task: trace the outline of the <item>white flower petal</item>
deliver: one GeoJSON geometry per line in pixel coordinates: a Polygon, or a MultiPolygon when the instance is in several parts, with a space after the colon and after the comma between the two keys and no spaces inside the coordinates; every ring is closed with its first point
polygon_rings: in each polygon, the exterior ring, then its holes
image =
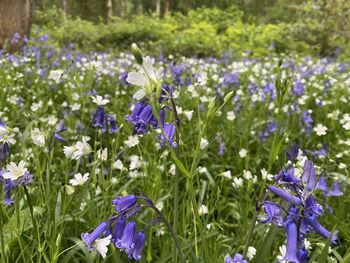
{"type": "Polygon", "coordinates": [[[141,89],[137,91],[133,96],[134,99],[138,100],[142,100],[146,95],[146,93],[144,89],[141,89]]]}
{"type": "Polygon", "coordinates": [[[126,81],[131,84],[137,86],[145,87],[147,85],[148,81],[146,77],[142,74],[137,72],[130,72],[129,74],[128,72],[128,76],[126,80],[126,81]]]}

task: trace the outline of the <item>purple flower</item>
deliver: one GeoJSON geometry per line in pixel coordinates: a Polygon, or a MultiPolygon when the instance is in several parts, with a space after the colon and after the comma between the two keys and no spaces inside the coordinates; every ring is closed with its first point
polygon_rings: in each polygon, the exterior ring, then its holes
{"type": "Polygon", "coordinates": [[[288,220],[286,224],[286,233],[287,237],[286,248],[286,254],[283,260],[285,261],[292,262],[298,262],[297,255],[297,246],[298,232],[296,223],[292,220],[288,220]]]}
{"type": "Polygon", "coordinates": [[[286,153],[288,160],[293,161],[297,158],[299,151],[299,146],[297,144],[293,144],[290,151],[286,151],[286,153]]]}
{"type": "Polygon", "coordinates": [[[142,231],[138,232],[137,232],[134,238],[134,248],[132,252],[133,253],[129,256],[136,260],[140,260],[141,258],[141,254],[145,244],[145,241],[146,237],[144,232],[142,231]]]}
{"type": "Polygon", "coordinates": [[[122,238],[126,224],[126,221],[124,217],[120,217],[117,221],[115,227],[112,239],[115,244],[122,238]]]}
{"type": "MultiPolygon", "coordinates": [[[[164,134],[166,138],[166,139],[170,145],[174,148],[175,148],[178,146],[176,142],[173,142],[173,140],[176,128],[175,125],[174,125],[170,123],[165,123],[163,127],[164,134]]],[[[159,134],[158,133],[157,138],[160,142],[163,147],[167,146],[166,145],[165,140],[163,134],[159,134]]]]}
{"type": "Polygon", "coordinates": [[[125,249],[126,253],[129,254],[133,251],[134,245],[133,241],[135,233],[136,228],[136,224],[134,221],[130,221],[126,226],[124,230],[124,232],[122,238],[116,242],[116,247],[120,249],[125,249]]]}
{"type": "Polygon", "coordinates": [[[269,201],[265,201],[264,206],[264,210],[267,216],[266,219],[262,220],[261,219],[261,223],[268,223],[272,222],[276,225],[278,226],[282,226],[283,224],[283,218],[280,207],[276,203],[269,201]]]}
{"type": "Polygon", "coordinates": [[[86,245],[89,250],[92,251],[93,249],[91,246],[97,238],[98,238],[106,231],[108,227],[108,223],[104,221],[103,222],[99,224],[96,228],[91,234],[87,233],[83,233],[82,232],[81,237],[83,241],[86,245]]]}
{"type": "Polygon", "coordinates": [[[237,253],[232,258],[228,256],[224,258],[224,263],[247,263],[249,262],[245,259],[244,258],[241,254],[237,253]]]}
{"type": "Polygon", "coordinates": [[[292,195],[285,191],[280,188],[273,186],[267,186],[267,189],[272,192],[276,195],[292,204],[297,205],[301,205],[302,203],[300,199],[300,198],[297,197],[292,195]]]}
{"type": "Polygon", "coordinates": [[[11,190],[15,188],[16,187],[14,182],[12,180],[8,179],[6,179],[5,182],[4,190],[5,194],[4,201],[5,206],[8,206],[14,203],[14,201],[11,197],[11,190]]]}
{"type": "Polygon", "coordinates": [[[307,184],[307,187],[308,191],[312,191],[315,189],[316,185],[316,174],[314,166],[312,162],[308,160],[306,160],[304,164],[302,179],[304,184],[307,184]]]}
{"type": "Polygon", "coordinates": [[[307,263],[308,255],[308,251],[304,248],[302,248],[298,250],[297,254],[298,262],[301,263],[307,263]]]}
{"type": "MultiPolygon", "coordinates": [[[[306,217],[309,224],[317,233],[326,239],[328,239],[331,234],[331,232],[326,229],[318,222],[316,214],[311,214],[306,217]]],[[[336,244],[337,238],[337,231],[335,231],[332,236],[331,240],[333,244],[336,244]]]]}
{"type": "Polygon", "coordinates": [[[327,192],[325,195],[328,196],[342,196],[343,194],[339,189],[339,184],[337,182],[333,182],[332,186],[332,190],[327,192]]]}
{"type": "Polygon", "coordinates": [[[225,151],[225,144],[223,143],[221,143],[219,147],[218,155],[221,156],[223,156],[225,151]]]}
{"type": "Polygon", "coordinates": [[[127,210],[135,205],[138,199],[136,196],[132,195],[126,195],[128,196],[120,197],[122,196],[117,196],[112,202],[112,203],[115,207],[117,212],[120,213],[127,210]]]}
{"type": "Polygon", "coordinates": [[[92,119],[92,126],[95,128],[104,128],[106,126],[105,119],[105,111],[103,107],[100,106],[99,105],[93,114],[92,119]]]}

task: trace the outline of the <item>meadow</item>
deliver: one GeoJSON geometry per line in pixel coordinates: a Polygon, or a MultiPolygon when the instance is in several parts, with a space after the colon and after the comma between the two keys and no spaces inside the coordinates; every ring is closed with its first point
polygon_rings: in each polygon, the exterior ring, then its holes
{"type": "Polygon", "coordinates": [[[272,53],[255,59],[244,55],[239,59],[228,52],[217,58],[203,58],[172,56],[148,56],[147,51],[130,44],[129,52],[84,52],[72,45],[56,47],[49,44],[47,34],[30,40],[19,54],[0,53],[0,187],[1,193],[0,262],[126,262],[138,260],[147,262],[350,262],[349,169],[350,143],[350,63],[342,58],[291,55],[282,57],[272,53]]]}

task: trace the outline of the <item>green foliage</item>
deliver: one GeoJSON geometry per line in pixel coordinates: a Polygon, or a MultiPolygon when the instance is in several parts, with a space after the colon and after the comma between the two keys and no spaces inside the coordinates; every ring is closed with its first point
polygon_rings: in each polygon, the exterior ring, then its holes
{"type": "Polygon", "coordinates": [[[240,57],[244,52],[249,51],[250,56],[259,57],[272,53],[322,54],[333,55],[337,47],[348,49],[348,40],[345,33],[334,29],[336,25],[341,29],[341,24],[336,24],[336,20],[325,17],[324,12],[329,12],[329,5],[323,8],[327,11],[321,11],[308,3],[299,8],[296,22],[260,23],[244,22],[244,13],[234,6],[226,10],[202,8],[195,10],[190,10],[187,15],[179,13],[161,19],[155,16],[135,16],[131,19],[123,19],[115,17],[111,24],[95,23],[77,18],[61,18],[59,13],[55,8],[44,12],[39,10],[36,17],[36,32],[48,34],[60,44],[76,43],[80,47],[84,49],[104,49],[109,48],[125,50],[135,41],[155,54],[162,53],[166,55],[175,54],[190,56],[219,56],[227,50],[232,50],[236,56],[240,57]]]}

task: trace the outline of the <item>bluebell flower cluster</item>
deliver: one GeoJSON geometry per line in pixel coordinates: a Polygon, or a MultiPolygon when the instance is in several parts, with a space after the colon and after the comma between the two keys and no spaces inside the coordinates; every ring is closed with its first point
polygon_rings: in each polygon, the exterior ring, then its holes
{"type": "MultiPolygon", "coordinates": [[[[157,119],[154,115],[152,110],[152,106],[149,104],[147,99],[140,102],[137,102],[131,114],[126,116],[125,119],[134,126],[133,130],[133,134],[141,135],[146,133],[152,128],[155,130],[162,128],[164,134],[158,134],[157,139],[163,147],[168,143],[174,148],[178,146],[174,139],[176,127],[175,125],[166,121],[166,109],[172,110],[170,107],[166,106],[161,109],[159,113],[160,119],[160,123],[158,123],[157,119]]],[[[161,98],[164,99],[165,94],[161,93],[163,94],[161,98]]]]}
{"type": "MultiPolygon", "coordinates": [[[[333,182],[332,189],[329,188],[325,177],[317,178],[313,162],[305,159],[303,167],[302,176],[299,178],[296,174],[293,162],[289,162],[287,166],[278,173],[275,177],[275,184],[267,186],[267,190],[282,200],[281,204],[268,200],[264,200],[264,208],[265,216],[261,219],[261,223],[272,223],[285,229],[286,233],[286,253],[284,261],[302,263],[307,262],[308,257],[308,253],[304,243],[306,235],[314,231],[321,236],[326,239],[330,238],[332,243],[336,245],[337,239],[337,231],[331,232],[321,225],[319,218],[324,214],[324,210],[322,206],[317,200],[315,193],[320,190],[324,196],[338,196],[342,195],[337,182],[333,182]]],[[[299,148],[295,144],[287,154],[287,156],[290,161],[297,159],[299,148]]]]}
{"type": "Polygon", "coordinates": [[[94,128],[101,129],[101,133],[105,133],[108,131],[110,134],[117,133],[119,129],[118,129],[115,118],[115,115],[111,114],[107,114],[104,105],[109,102],[100,101],[99,98],[101,96],[97,96],[97,107],[93,113],[92,116],[92,127],[94,128]]]}
{"type": "Polygon", "coordinates": [[[161,221],[159,217],[152,219],[142,230],[137,230],[137,225],[134,218],[139,214],[142,209],[147,208],[157,209],[153,203],[148,197],[144,196],[126,195],[128,196],[117,196],[112,202],[117,214],[108,219],[103,221],[90,233],[82,233],[81,238],[90,252],[96,250],[104,257],[107,250],[106,246],[111,243],[118,249],[125,252],[129,259],[140,260],[143,248],[144,248],[146,240],[145,231],[148,227],[152,226],[161,221]],[[99,243],[101,237],[110,241],[104,243],[105,247],[101,248],[100,241],[99,243]],[[143,199],[144,203],[140,203],[143,199]]]}
{"type": "Polygon", "coordinates": [[[265,128],[261,131],[260,131],[258,135],[260,140],[263,141],[265,141],[270,135],[276,131],[276,121],[271,121],[267,123],[267,127],[265,128]]]}

